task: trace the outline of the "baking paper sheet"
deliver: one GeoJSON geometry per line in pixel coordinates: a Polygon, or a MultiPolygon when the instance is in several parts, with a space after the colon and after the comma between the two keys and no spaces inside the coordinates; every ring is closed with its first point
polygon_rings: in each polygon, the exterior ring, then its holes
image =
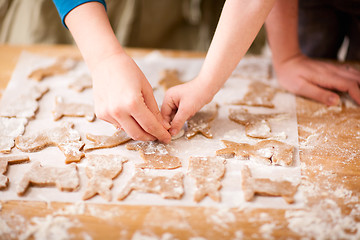
{"type": "MultiPolygon", "coordinates": [[[[297,208],[303,206],[304,201],[300,190],[295,196],[296,203],[289,205],[280,197],[262,197],[256,196],[253,202],[246,202],[243,197],[240,168],[245,164],[251,168],[254,177],[269,178],[290,181],[296,183],[300,183],[300,165],[298,149],[298,137],[295,96],[287,93],[278,93],[274,99],[275,109],[269,109],[258,107],[229,106],[227,103],[241,98],[247,92],[247,86],[252,80],[249,76],[259,77],[267,75],[260,70],[251,76],[251,72],[244,74],[245,78],[235,73],[212,100],[220,105],[218,118],[212,124],[213,139],[208,139],[200,134],[187,141],[184,137],[169,143],[170,154],[180,157],[183,167],[173,170],[144,170],[152,174],[158,174],[171,176],[178,171],[185,174],[184,180],[185,194],[181,200],[166,200],[155,194],[142,193],[134,191],[124,201],[117,201],[117,196],[134,173],[135,164],[143,162],[138,152],[126,150],[125,145],[109,149],[94,150],[88,154],[118,154],[126,157],[130,160],[124,164],[123,172],[114,180],[114,185],[112,189],[113,199],[110,204],[145,205],[210,206],[246,208],[244,207],[265,208],[297,208]],[[215,151],[224,147],[220,140],[227,140],[255,144],[258,140],[247,137],[243,126],[228,120],[228,109],[230,108],[245,108],[254,113],[286,113],[288,117],[277,121],[271,121],[272,131],[276,139],[295,146],[294,158],[295,162],[292,167],[266,166],[249,161],[240,160],[235,158],[226,160],[226,172],[222,182],[221,196],[222,200],[218,203],[206,197],[199,203],[193,202],[193,196],[195,189],[195,180],[186,175],[189,156],[215,156],[215,151]]],[[[64,75],[46,78],[42,82],[37,83],[27,78],[28,74],[34,69],[52,64],[56,59],[23,52],[20,57],[10,82],[3,96],[1,104],[6,104],[11,98],[35,84],[47,85],[51,89],[40,101],[40,108],[35,119],[30,121],[26,128],[25,134],[29,134],[58,125],[65,121],[72,121],[75,125],[75,129],[80,132],[82,139],[86,142],[85,134],[89,133],[100,135],[111,135],[116,131],[112,125],[98,119],[94,122],[89,122],[83,118],[75,118],[65,117],[54,123],[51,112],[54,106],[56,96],[62,96],[65,102],[80,102],[93,104],[92,91],[89,89],[79,93],[67,87],[76,77],[88,72],[87,68],[83,62],[78,63],[75,69],[64,75]]],[[[0,200],[11,200],[77,202],[81,201],[88,180],[84,171],[87,161],[85,157],[78,165],[81,182],[79,190],[75,192],[61,192],[55,187],[30,187],[25,195],[21,197],[16,194],[16,186],[22,176],[29,168],[31,163],[27,164],[10,165],[6,175],[10,181],[9,188],[0,191],[0,200]]],[[[159,52],[153,52],[145,57],[134,59],[155,89],[154,94],[159,106],[164,95],[162,88],[158,86],[161,71],[165,69],[179,69],[182,81],[188,81],[197,75],[203,62],[203,58],[170,58],[162,56],[159,52]]],[[[23,153],[14,147],[11,154],[28,154],[32,161],[40,161],[43,166],[54,166],[63,167],[65,163],[65,155],[56,147],[49,147],[38,152],[30,153],[23,153]]],[[[267,65],[271,59],[257,57],[264,71],[268,71],[267,65]]],[[[109,202],[97,196],[85,202],[105,204],[109,202]]],[[[242,66],[254,61],[253,57],[243,59],[240,63],[237,73],[242,66]]],[[[276,79],[258,79],[270,84],[276,86],[276,79]]]]}

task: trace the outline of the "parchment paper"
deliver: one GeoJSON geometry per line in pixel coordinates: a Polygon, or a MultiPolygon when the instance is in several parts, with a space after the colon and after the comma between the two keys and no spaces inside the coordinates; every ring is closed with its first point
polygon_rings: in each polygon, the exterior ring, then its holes
{"type": "MultiPolygon", "coordinates": [[[[171,176],[177,172],[183,172],[185,176],[184,180],[185,194],[181,200],[166,200],[155,194],[133,192],[123,201],[116,200],[118,194],[134,173],[134,165],[143,162],[138,152],[126,150],[124,145],[109,149],[103,149],[90,152],[90,154],[117,154],[128,157],[129,161],[125,163],[123,171],[114,181],[112,204],[149,205],[202,206],[272,208],[297,208],[303,206],[304,201],[300,190],[295,197],[295,204],[288,205],[281,197],[257,197],[251,202],[244,201],[241,185],[241,179],[240,168],[245,164],[249,165],[254,177],[269,178],[282,180],[286,179],[295,183],[300,183],[300,166],[298,148],[298,137],[295,96],[287,93],[278,93],[274,99],[275,109],[270,109],[255,107],[246,107],[250,112],[273,113],[287,113],[289,117],[278,121],[271,121],[272,131],[276,139],[293,145],[296,149],[294,155],[295,163],[292,167],[267,166],[234,158],[226,160],[226,172],[222,182],[221,196],[222,200],[219,204],[207,197],[199,203],[193,202],[193,194],[195,190],[195,183],[193,179],[186,175],[190,156],[215,156],[215,151],[224,147],[220,140],[224,139],[239,142],[244,142],[253,144],[259,141],[245,136],[244,127],[229,120],[228,115],[228,107],[237,108],[241,107],[226,105],[231,101],[241,98],[247,92],[247,85],[252,81],[249,75],[276,86],[276,79],[262,79],[266,74],[259,71],[252,75],[250,71],[243,74],[249,78],[243,78],[235,73],[212,100],[220,105],[218,118],[214,120],[212,130],[214,135],[214,139],[208,139],[201,135],[197,135],[193,139],[187,140],[183,137],[170,143],[169,148],[171,153],[181,159],[183,167],[173,170],[147,170],[150,174],[171,176]]],[[[27,78],[28,74],[36,68],[52,64],[56,59],[36,55],[24,52],[20,58],[7,88],[3,95],[1,104],[5,104],[15,95],[27,90],[33,84],[47,85],[51,89],[40,101],[40,108],[35,119],[30,121],[25,130],[25,135],[55,126],[65,121],[75,122],[75,129],[81,133],[84,142],[86,133],[106,135],[111,135],[116,131],[112,125],[98,119],[91,123],[83,118],[74,118],[66,117],[54,123],[51,112],[54,106],[56,96],[62,96],[65,102],[80,102],[93,104],[92,93],[90,89],[79,93],[67,87],[78,76],[88,72],[84,62],[79,62],[75,69],[64,75],[46,78],[42,82],[37,83],[27,78]]],[[[79,190],[75,192],[61,192],[55,187],[30,187],[24,197],[19,197],[16,193],[16,185],[23,175],[29,168],[31,164],[10,165],[6,175],[11,180],[8,189],[0,191],[0,200],[11,200],[80,202],[88,180],[84,172],[87,161],[85,157],[78,165],[81,182],[79,190]]],[[[159,106],[162,102],[164,92],[158,84],[160,77],[160,72],[165,69],[179,69],[182,81],[188,81],[197,75],[204,59],[184,58],[167,58],[156,51],[144,57],[135,60],[153,86],[156,87],[154,94],[159,106]]],[[[54,166],[63,167],[65,163],[65,157],[57,147],[49,147],[38,152],[32,153],[23,153],[14,147],[11,154],[29,154],[31,161],[40,161],[43,166],[54,166]]],[[[97,196],[85,202],[98,203],[109,203],[99,196],[97,196]]],[[[254,61],[254,58],[244,58],[240,63],[237,72],[241,69],[243,65],[254,61]]],[[[263,71],[267,71],[268,58],[258,58],[263,67],[263,71]]]]}

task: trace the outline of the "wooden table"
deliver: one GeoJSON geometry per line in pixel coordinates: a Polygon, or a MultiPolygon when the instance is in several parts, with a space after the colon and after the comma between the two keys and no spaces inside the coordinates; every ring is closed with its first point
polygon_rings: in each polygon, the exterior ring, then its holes
{"type": "MultiPolygon", "coordinates": [[[[305,194],[306,206],[302,209],[291,210],[277,209],[231,209],[227,210],[214,208],[192,207],[131,206],[85,204],[70,212],[71,204],[65,203],[54,203],[15,201],[1,202],[2,207],[0,213],[0,238],[17,238],[32,217],[51,217],[57,212],[56,216],[64,216],[75,224],[68,231],[71,237],[78,239],[86,239],[90,236],[94,239],[128,239],[134,236],[146,235],[166,239],[188,239],[192,237],[201,237],[205,239],[262,239],[266,238],[283,239],[297,239],[305,236],[315,238],[327,236],[329,238],[347,238],[360,233],[360,108],[327,108],[320,104],[297,97],[297,109],[302,175],[301,188],[305,194]]],[[[72,46],[49,46],[45,45],[27,46],[15,46],[1,45],[0,50],[0,89],[4,90],[10,78],[20,53],[25,50],[30,52],[52,56],[67,56],[80,57],[78,50],[72,46]]],[[[205,53],[200,53],[176,51],[162,51],[166,56],[180,57],[203,57],[205,53]]],[[[127,49],[132,56],[141,56],[151,51],[142,49],[127,49]]]]}

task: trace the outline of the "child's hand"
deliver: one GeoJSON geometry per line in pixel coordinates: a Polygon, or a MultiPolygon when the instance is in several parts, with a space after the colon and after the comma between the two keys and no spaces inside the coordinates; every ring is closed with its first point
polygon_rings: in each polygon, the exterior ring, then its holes
{"type": "Polygon", "coordinates": [[[161,109],[162,116],[167,122],[171,123],[171,127],[169,131],[171,135],[176,135],[180,131],[186,120],[187,120],[191,117],[205,105],[211,101],[213,97],[212,91],[207,91],[207,89],[197,78],[191,81],[171,88],[166,92],[161,109]]]}
{"type": "Polygon", "coordinates": [[[146,78],[133,60],[129,56],[124,53],[116,53],[99,62],[92,70],[95,107],[96,115],[101,119],[111,123],[119,128],[123,128],[129,136],[136,140],[148,141],[157,139],[163,142],[167,143],[171,140],[171,136],[167,130],[171,127],[162,117],[155,99],[153,95],[153,90],[146,78]]]}
{"type": "Polygon", "coordinates": [[[330,90],[334,90],[342,92],[348,92],[351,97],[360,105],[360,91],[359,87],[360,81],[360,72],[352,68],[344,66],[340,66],[322,61],[313,60],[301,54],[297,56],[281,63],[276,66],[277,77],[280,84],[286,89],[293,93],[313,99],[328,105],[335,105],[339,103],[339,96],[330,90]]]}

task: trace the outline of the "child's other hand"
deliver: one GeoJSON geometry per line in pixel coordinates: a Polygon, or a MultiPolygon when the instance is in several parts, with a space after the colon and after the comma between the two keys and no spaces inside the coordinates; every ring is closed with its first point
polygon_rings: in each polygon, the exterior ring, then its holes
{"type": "Polygon", "coordinates": [[[196,78],[189,82],[179,85],[173,87],[168,90],[165,95],[161,109],[162,116],[167,122],[171,123],[171,127],[169,131],[172,136],[176,135],[180,131],[186,120],[187,120],[191,117],[205,105],[211,101],[213,97],[212,91],[207,91],[205,85],[201,83],[198,78],[196,78]]]}
{"type": "Polygon", "coordinates": [[[171,127],[168,122],[164,121],[162,117],[155,99],[153,95],[153,90],[151,86],[144,75],[133,60],[129,56],[124,53],[116,53],[99,62],[92,70],[95,107],[95,113],[101,119],[111,123],[117,127],[124,129],[129,136],[136,140],[148,141],[157,139],[163,142],[167,143],[171,141],[171,136],[167,130],[171,127]]]}
{"type": "Polygon", "coordinates": [[[291,92],[323,103],[327,105],[337,105],[340,100],[338,95],[334,92],[332,90],[343,92],[348,92],[351,97],[360,105],[360,91],[359,87],[360,81],[360,72],[350,67],[342,66],[323,61],[313,60],[301,54],[281,63],[275,67],[279,84],[291,92]]]}

